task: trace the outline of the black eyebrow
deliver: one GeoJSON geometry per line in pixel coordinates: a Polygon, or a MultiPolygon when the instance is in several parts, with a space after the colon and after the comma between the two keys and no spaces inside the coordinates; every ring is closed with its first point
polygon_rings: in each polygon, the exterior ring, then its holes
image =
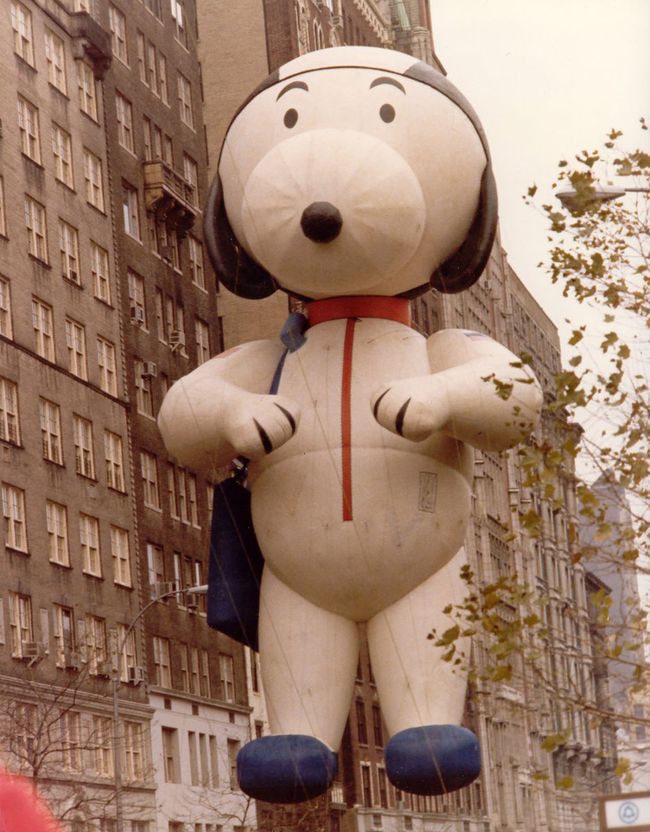
{"type": "Polygon", "coordinates": [[[283,95],[292,89],[301,89],[308,92],[309,91],[308,87],[306,83],[301,81],[294,81],[285,86],[277,95],[276,101],[280,99],[283,95]]]}
{"type": "Polygon", "coordinates": [[[377,78],[372,81],[369,88],[371,89],[376,86],[382,84],[387,84],[392,85],[398,88],[402,93],[407,94],[402,84],[398,81],[393,78],[385,76],[381,77],[377,78]]]}

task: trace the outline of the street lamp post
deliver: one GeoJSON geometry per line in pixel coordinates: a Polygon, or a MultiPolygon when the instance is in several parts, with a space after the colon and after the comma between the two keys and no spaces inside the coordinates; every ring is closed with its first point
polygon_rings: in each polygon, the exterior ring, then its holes
{"type": "Polygon", "coordinates": [[[141,618],[150,608],[160,601],[184,593],[191,593],[201,595],[207,595],[208,585],[198,585],[180,589],[172,590],[158,596],[147,603],[137,614],[125,631],[120,642],[116,647],[116,653],[112,668],[112,677],[111,681],[113,713],[113,757],[115,801],[115,818],[116,832],[123,832],[122,791],[122,777],[119,751],[121,738],[119,690],[120,686],[121,657],[130,635],[141,618]]]}
{"type": "Polygon", "coordinates": [[[570,211],[583,210],[589,207],[594,207],[621,197],[628,193],[650,193],[650,188],[646,187],[630,188],[625,188],[609,185],[596,185],[581,193],[572,188],[568,188],[557,191],[555,195],[562,205],[570,211]]]}

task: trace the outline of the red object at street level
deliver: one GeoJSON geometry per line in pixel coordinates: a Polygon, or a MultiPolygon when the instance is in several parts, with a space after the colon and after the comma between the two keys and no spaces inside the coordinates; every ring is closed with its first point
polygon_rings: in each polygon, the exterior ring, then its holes
{"type": "Polygon", "coordinates": [[[0,832],[61,832],[61,826],[52,816],[28,780],[24,778],[4,772],[0,772],[0,832]]]}

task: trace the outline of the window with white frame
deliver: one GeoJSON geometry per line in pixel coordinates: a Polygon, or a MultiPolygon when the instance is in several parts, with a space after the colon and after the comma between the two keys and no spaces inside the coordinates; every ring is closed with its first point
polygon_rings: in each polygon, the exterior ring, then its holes
{"type": "Polygon", "coordinates": [[[165,312],[167,331],[167,339],[170,345],[179,344],[182,352],[184,352],[185,336],[184,314],[182,305],[170,296],[166,296],[165,303],[165,312]]]}
{"type": "Polygon", "coordinates": [[[234,672],[234,664],[232,655],[220,653],[219,658],[220,681],[221,683],[222,697],[225,702],[235,702],[234,672]]]}
{"type": "Polygon", "coordinates": [[[100,671],[100,666],[107,661],[107,642],[106,623],[105,619],[91,615],[86,616],[86,652],[88,663],[88,672],[92,675],[97,675],[100,671]]]}
{"type": "Polygon", "coordinates": [[[65,49],[64,42],[60,37],[50,30],[46,28],[45,33],[45,52],[47,67],[48,82],[65,95],[67,92],[67,84],[65,62],[65,49]]]}
{"type": "Polygon", "coordinates": [[[139,413],[150,417],[154,417],[154,409],[151,379],[151,375],[145,375],[145,367],[144,362],[137,359],[134,363],[134,377],[136,392],[136,408],[139,413]]]}
{"type": "Polygon", "coordinates": [[[32,20],[32,14],[24,5],[16,0],[12,0],[11,5],[11,22],[14,35],[14,49],[15,53],[31,66],[34,67],[34,54],[32,20]]]}
{"type": "Polygon", "coordinates": [[[128,288],[128,293],[131,310],[131,321],[147,328],[147,315],[145,297],[145,289],[144,278],[139,275],[130,269],[127,270],[128,288]]]}
{"type": "Polygon", "coordinates": [[[60,465],[63,464],[63,460],[60,407],[56,404],[40,397],[39,402],[39,410],[43,458],[60,465]]]}
{"type": "Polygon", "coordinates": [[[239,740],[229,739],[227,741],[227,747],[229,771],[229,782],[231,789],[238,789],[237,766],[237,757],[242,743],[239,740]]]}
{"type": "Polygon", "coordinates": [[[189,645],[182,643],[177,644],[178,654],[180,658],[179,666],[180,672],[180,690],[186,692],[190,692],[189,681],[189,645]]]}
{"type": "Polygon", "coordinates": [[[95,78],[92,67],[83,60],[76,60],[77,70],[79,99],[79,105],[82,112],[83,112],[95,121],[98,121],[98,112],[96,86],[95,78]]]}
{"type": "Polygon", "coordinates": [[[28,250],[29,254],[44,262],[48,262],[48,257],[46,223],[46,214],[44,206],[32,198],[26,195],[24,204],[25,210],[25,224],[27,229],[28,239],[28,250]]]}
{"type": "Polygon", "coordinates": [[[17,100],[18,118],[18,122],[22,153],[37,163],[41,164],[41,155],[39,121],[38,109],[23,97],[19,96],[17,100]]]}
{"type": "Polygon", "coordinates": [[[73,438],[75,449],[75,462],[76,472],[81,475],[91,479],[95,479],[95,471],[92,422],[76,414],[73,414],[73,438]]]}
{"type": "Polygon", "coordinates": [[[125,771],[127,780],[138,781],[145,779],[145,728],[142,723],[133,721],[124,721],[123,725],[124,731],[125,765],[125,771]]]}
{"type": "Polygon", "coordinates": [[[70,188],[74,189],[74,181],[72,157],[72,143],[70,134],[58,125],[52,122],[52,147],[55,165],[55,178],[70,188]]]}
{"type": "Polygon", "coordinates": [[[104,195],[103,186],[102,163],[100,159],[88,149],[84,148],[83,153],[83,161],[85,185],[85,191],[86,201],[94,207],[103,212],[104,210],[104,195]]]}
{"type": "Polygon", "coordinates": [[[109,263],[109,258],[108,251],[91,239],[90,248],[91,274],[93,281],[95,297],[108,304],[111,304],[111,293],[109,263]]]}
{"type": "Polygon", "coordinates": [[[199,654],[200,658],[200,694],[205,697],[211,697],[209,667],[209,655],[207,649],[200,648],[199,654]]]}
{"type": "Polygon", "coordinates": [[[191,646],[190,649],[190,692],[198,695],[200,692],[200,674],[199,651],[197,647],[191,646]]]}
{"type": "Polygon", "coordinates": [[[134,142],[133,121],[133,111],[131,102],[120,93],[116,91],[116,107],[117,117],[118,139],[119,143],[126,149],[132,153],[135,152],[134,142]]]}
{"type": "Polygon", "coordinates": [[[2,503],[6,534],[5,541],[8,548],[24,552],[28,551],[25,499],[25,492],[21,489],[7,483],[2,483],[2,503]]]}
{"type": "Polygon", "coordinates": [[[148,86],[148,79],[146,65],[146,42],[144,34],[138,30],[136,32],[137,60],[138,64],[138,76],[141,82],[146,86],[148,86]]]}
{"type": "Polygon", "coordinates": [[[167,462],[167,487],[169,507],[169,511],[172,518],[179,519],[178,502],[176,484],[176,469],[174,464],[167,462]]]}
{"type": "Polygon", "coordinates": [[[171,688],[170,639],[153,636],[153,646],[155,677],[155,684],[164,687],[171,688]]]}
{"type": "Polygon", "coordinates": [[[178,737],[178,730],[174,728],[162,726],[161,730],[161,734],[163,753],[164,775],[165,782],[177,783],[181,783],[180,768],[180,759],[178,737]]]}
{"type": "Polygon", "coordinates": [[[109,26],[111,34],[111,42],[113,55],[126,65],[128,65],[128,58],[126,34],[126,19],[124,14],[113,5],[109,4],[109,26]]]}
{"type": "Polygon", "coordinates": [[[121,436],[105,429],[104,434],[105,459],[107,475],[107,482],[108,486],[118,491],[125,492],[123,461],[123,445],[121,436]]]}
{"type": "Polygon", "coordinates": [[[54,615],[53,630],[55,649],[55,662],[57,666],[65,668],[69,663],[70,654],[75,648],[74,625],[74,614],[71,608],[54,603],[53,608],[54,615]]]}
{"type": "Polygon", "coordinates": [[[135,634],[133,629],[124,624],[117,623],[117,646],[120,651],[119,662],[119,677],[121,682],[128,682],[130,677],[129,671],[136,666],[136,651],[135,634]]]}
{"type": "Polygon", "coordinates": [[[10,633],[11,653],[13,658],[21,658],[25,655],[24,644],[34,641],[31,596],[15,592],[9,592],[9,611],[10,633]]]}
{"type": "Polygon", "coordinates": [[[46,359],[53,362],[55,358],[53,327],[53,311],[51,306],[38,298],[32,297],[32,323],[35,334],[35,347],[37,354],[46,359]]]}
{"type": "Polygon", "coordinates": [[[104,777],[114,777],[113,736],[113,724],[111,718],[98,715],[92,715],[92,738],[91,743],[93,750],[94,773],[99,776],[104,777]]]}
{"type": "Polygon", "coordinates": [[[200,364],[206,362],[210,357],[209,327],[207,323],[196,316],[195,321],[195,332],[197,352],[197,363],[200,364]]]}
{"type": "Polygon", "coordinates": [[[165,581],[164,557],[163,548],[159,545],[148,542],[146,545],[148,577],[151,593],[151,598],[157,597],[156,585],[165,581]]]}
{"type": "Polygon", "coordinates": [[[79,260],[79,238],[77,229],[72,226],[63,220],[59,218],[59,241],[61,264],[61,272],[63,277],[79,285],[81,284],[81,278],[79,260]]]}
{"type": "Polygon", "coordinates": [[[61,733],[61,757],[62,769],[66,771],[80,772],[82,769],[82,751],[80,743],[81,725],[79,712],[67,710],[60,714],[58,722],[61,733]]]}
{"type": "Polygon", "coordinates": [[[18,389],[16,384],[12,381],[4,377],[0,377],[0,440],[13,444],[19,445],[21,440],[18,404],[18,389]]]}
{"type": "Polygon", "coordinates": [[[205,275],[203,259],[203,246],[200,241],[190,234],[188,237],[188,246],[190,269],[193,283],[200,288],[204,290],[206,289],[205,275]]]}
{"type": "Polygon", "coordinates": [[[186,153],[183,153],[183,172],[186,182],[192,186],[192,192],[191,203],[194,207],[198,207],[200,201],[200,197],[198,189],[198,167],[196,161],[186,153]]]}
{"type": "Polygon", "coordinates": [[[11,308],[11,300],[10,281],[6,278],[0,277],[0,335],[9,338],[13,338],[13,332],[11,308]]]}
{"type": "Polygon", "coordinates": [[[126,586],[131,586],[131,575],[130,552],[128,531],[112,525],[110,529],[111,547],[114,571],[114,582],[126,586]]]}
{"type": "Polygon", "coordinates": [[[191,83],[180,71],[178,74],[178,94],[180,117],[182,122],[192,129],[194,129],[194,120],[192,102],[191,83]]]}
{"type": "Polygon", "coordinates": [[[80,512],[79,519],[80,546],[82,559],[82,570],[86,573],[98,577],[102,577],[100,545],[99,522],[97,518],[80,512]]]}
{"type": "Polygon", "coordinates": [[[175,30],[175,37],[181,44],[187,48],[187,34],[185,26],[184,8],[181,0],[170,0],[172,20],[174,20],[175,30]]]}
{"type": "Polygon", "coordinates": [[[186,481],[187,491],[187,503],[189,518],[189,522],[194,526],[199,528],[197,493],[197,480],[195,475],[188,472],[184,472],[186,481]]]}
{"type": "Polygon", "coordinates": [[[141,239],[138,194],[137,190],[127,183],[122,182],[123,198],[122,202],[123,214],[124,231],[138,241],[141,239]]]}
{"type": "Polygon", "coordinates": [[[140,455],[144,505],[155,510],[161,510],[160,494],[158,477],[157,460],[154,454],[142,451],[140,455]]]}
{"type": "Polygon", "coordinates": [[[117,395],[116,353],[114,344],[98,335],[97,340],[97,355],[99,374],[99,385],[102,390],[114,396],[117,395]]]}
{"type": "Polygon", "coordinates": [[[158,51],[158,72],[159,94],[161,99],[165,104],[169,104],[168,95],[167,68],[166,56],[162,52],[158,51]]]}
{"type": "Polygon", "coordinates": [[[67,510],[65,506],[50,500],[46,500],[46,521],[48,541],[48,557],[51,562],[66,566],[70,566],[69,553],[69,547],[67,521],[67,510]]]}
{"type": "Polygon", "coordinates": [[[146,47],[147,77],[147,85],[156,96],[159,96],[158,58],[158,53],[156,47],[151,41],[147,41],[146,47]]]}
{"type": "Polygon", "coordinates": [[[87,355],[86,346],[85,327],[73,319],[66,317],[65,322],[65,327],[66,341],[68,356],[68,368],[71,373],[82,379],[87,380],[88,376],[87,369],[87,355]]]}

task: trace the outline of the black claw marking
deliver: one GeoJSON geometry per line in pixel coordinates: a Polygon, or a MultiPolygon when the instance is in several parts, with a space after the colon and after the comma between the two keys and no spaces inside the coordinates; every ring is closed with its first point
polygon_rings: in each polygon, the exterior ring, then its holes
{"type": "Polygon", "coordinates": [[[382,400],[388,392],[390,392],[391,387],[382,393],[378,399],[377,399],[373,408],[373,415],[376,420],[377,418],[379,406],[382,400]]]}
{"type": "Polygon", "coordinates": [[[259,423],[256,419],[253,419],[255,425],[258,431],[259,436],[263,446],[265,453],[269,454],[273,450],[273,446],[270,439],[268,435],[264,429],[259,423]]]}
{"type": "Polygon", "coordinates": [[[290,425],[292,432],[292,437],[295,433],[296,429],[296,423],[294,418],[290,412],[280,405],[276,403],[273,404],[284,414],[288,421],[290,425]]]}
{"type": "Polygon", "coordinates": [[[410,396],[405,403],[401,407],[398,412],[396,417],[395,426],[397,433],[401,436],[403,436],[403,425],[406,412],[411,400],[410,396]]]}

